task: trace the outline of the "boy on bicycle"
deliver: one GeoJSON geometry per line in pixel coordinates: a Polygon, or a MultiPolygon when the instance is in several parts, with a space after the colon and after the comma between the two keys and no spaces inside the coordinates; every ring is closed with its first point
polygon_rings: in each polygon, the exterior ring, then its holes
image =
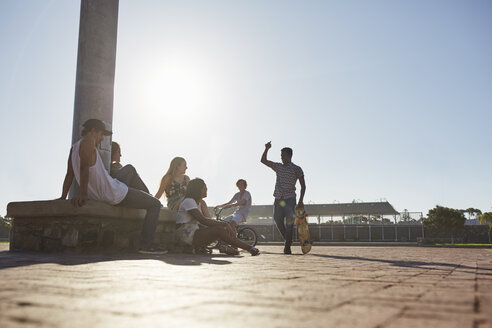
{"type": "Polygon", "coordinates": [[[246,221],[252,204],[252,199],[250,193],[246,190],[247,186],[247,182],[243,179],[239,179],[236,183],[236,185],[239,190],[232,198],[230,201],[224,204],[217,206],[219,208],[228,208],[237,206],[238,207],[235,212],[231,215],[225,218],[224,221],[228,222],[236,232],[236,227],[241,223],[246,221]]]}

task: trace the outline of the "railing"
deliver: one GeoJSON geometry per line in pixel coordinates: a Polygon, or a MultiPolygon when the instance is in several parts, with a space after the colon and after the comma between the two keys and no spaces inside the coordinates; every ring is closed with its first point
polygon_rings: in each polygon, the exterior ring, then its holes
{"type": "MultiPolygon", "coordinates": [[[[417,242],[417,238],[424,238],[423,226],[419,224],[417,225],[398,225],[390,224],[386,225],[382,224],[376,225],[360,225],[338,224],[310,224],[309,227],[311,238],[314,241],[328,242],[331,241],[362,241],[373,242],[382,241],[405,242],[417,242]]],[[[283,241],[275,225],[251,225],[259,235],[262,235],[266,238],[262,238],[258,241],[283,241]]],[[[294,239],[298,241],[296,225],[294,226],[294,239]]]]}

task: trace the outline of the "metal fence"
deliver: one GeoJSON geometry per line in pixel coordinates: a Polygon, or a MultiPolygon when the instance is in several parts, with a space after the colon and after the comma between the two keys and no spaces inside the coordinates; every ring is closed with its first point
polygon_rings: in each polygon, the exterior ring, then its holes
{"type": "MultiPolygon", "coordinates": [[[[419,224],[410,225],[396,224],[359,225],[343,224],[310,224],[309,228],[312,241],[383,241],[408,242],[416,242],[418,238],[424,238],[424,233],[423,226],[419,224]]],[[[259,237],[259,242],[264,241],[281,241],[283,240],[275,225],[250,225],[257,233],[259,237]]],[[[298,241],[296,228],[294,225],[294,239],[298,241]]]]}

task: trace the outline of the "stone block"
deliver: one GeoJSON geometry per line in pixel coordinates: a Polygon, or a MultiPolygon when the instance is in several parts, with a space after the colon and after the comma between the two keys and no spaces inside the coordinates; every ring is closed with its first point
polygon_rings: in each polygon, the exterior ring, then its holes
{"type": "Polygon", "coordinates": [[[69,229],[67,233],[64,234],[61,240],[62,245],[68,247],[75,247],[78,245],[79,241],[79,233],[77,229],[71,228],[73,229],[69,229]]]}
{"type": "MultiPolygon", "coordinates": [[[[136,248],[141,231],[146,211],[114,206],[90,200],[85,207],[73,207],[69,201],[61,200],[53,201],[19,202],[8,204],[7,211],[8,216],[13,218],[13,227],[10,233],[10,250],[54,252],[67,250],[72,252],[115,251],[126,251],[136,248]]],[[[154,241],[161,246],[169,249],[173,249],[176,212],[161,208],[154,241]]]]}

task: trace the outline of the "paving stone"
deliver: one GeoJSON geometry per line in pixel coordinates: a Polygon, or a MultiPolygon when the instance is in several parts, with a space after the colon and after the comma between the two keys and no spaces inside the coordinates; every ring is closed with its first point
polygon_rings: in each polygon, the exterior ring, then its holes
{"type": "Polygon", "coordinates": [[[479,328],[492,327],[492,249],[482,249],[403,247],[315,246],[308,255],[300,255],[298,247],[292,248],[296,254],[288,256],[282,254],[283,247],[279,245],[259,245],[262,255],[253,257],[243,251],[240,256],[177,254],[169,254],[161,256],[143,256],[139,254],[48,254],[7,252],[7,244],[0,244],[0,321],[2,327],[134,327],[138,326],[223,327],[285,327],[290,326],[337,327],[462,327],[479,328]]]}

